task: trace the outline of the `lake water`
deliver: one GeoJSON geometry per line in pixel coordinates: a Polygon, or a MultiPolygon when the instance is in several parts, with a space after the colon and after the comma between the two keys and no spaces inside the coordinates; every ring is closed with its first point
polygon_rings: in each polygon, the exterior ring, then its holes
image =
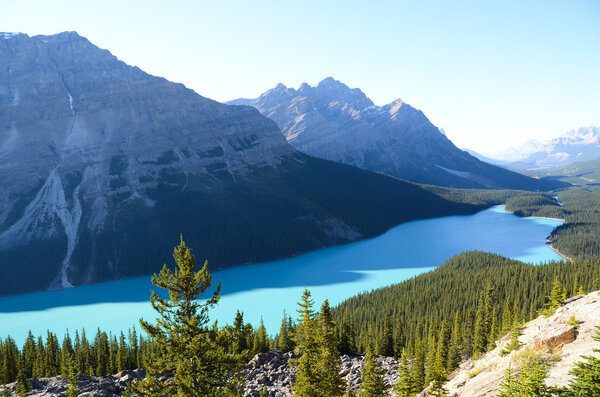
{"type": "MultiPolygon", "coordinates": [[[[222,297],[218,305],[211,313],[221,324],[232,323],[236,309],[243,311],[246,322],[258,325],[261,315],[270,334],[278,332],[284,308],[295,316],[296,304],[304,288],[309,288],[316,302],[317,309],[326,297],[334,305],[355,294],[399,282],[432,269],[454,255],[471,250],[484,250],[532,263],[563,259],[548,247],[545,239],[555,227],[561,224],[559,220],[540,218],[519,218],[505,211],[504,206],[496,206],[473,215],[438,218],[411,222],[399,225],[378,237],[346,245],[319,250],[288,259],[258,264],[235,267],[213,273],[213,282],[222,282],[222,297]]],[[[47,291],[0,298],[0,337],[11,335],[21,346],[29,329],[36,335],[45,335],[47,328],[62,337],[64,331],[85,328],[90,336],[98,328],[115,333],[136,325],[139,331],[138,318],[151,319],[155,317],[148,300],[151,288],[150,277],[139,277],[56,291],[47,291]]],[[[202,252],[195,252],[198,262],[203,263],[202,252]]]]}

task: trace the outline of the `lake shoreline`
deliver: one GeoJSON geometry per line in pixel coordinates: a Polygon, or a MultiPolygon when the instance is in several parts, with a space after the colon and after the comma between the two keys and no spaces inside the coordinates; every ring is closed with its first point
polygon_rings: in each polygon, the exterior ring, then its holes
{"type": "MultiPolygon", "coordinates": [[[[572,258],[569,257],[559,251],[559,250],[552,246],[551,242],[547,239],[546,242],[549,248],[561,257],[571,262],[573,262],[572,258]]],[[[545,219],[558,221],[563,224],[567,223],[565,219],[549,217],[541,216],[536,216],[532,215],[532,216],[521,217],[524,218],[528,218],[545,219]]],[[[506,210],[506,204],[502,205],[504,206],[505,211],[510,213],[516,216],[520,216],[513,212],[506,210]]]]}
{"type": "Polygon", "coordinates": [[[559,250],[552,246],[552,245],[547,239],[547,243],[550,249],[552,250],[558,255],[567,260],[571,262],[573,262],[573,260],[569,257],[559,251],[559,250]]]}

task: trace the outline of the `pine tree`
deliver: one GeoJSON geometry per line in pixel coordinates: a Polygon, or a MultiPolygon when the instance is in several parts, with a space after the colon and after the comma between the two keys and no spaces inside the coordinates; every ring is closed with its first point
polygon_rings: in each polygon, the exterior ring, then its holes
{"type": "Polygon", "coordinates": [[[492,350],[496,347],[496,343],[495,342],[499,332],[498,328],[497,313],[495,307],[492,312],[492,316],[490,330],[490,334],[488,338],[488,344],[487,349],[488,351],[492,350]]]}
{"type": "Polygon", "coordinates": [[[60,372],[65,378],[68,370],[68,365],[70,358],[74,355],[74,351],[72,347],[72,343],[69,334],[68,329],[63,340],[61,352],[61,370],[60,372]]]}
{"type": "Polygon", "coordinates": [[[436,354],[433,368],[432,381],[431,387],[429,393],[433,396],[445,396],[447,393],[443,386],[447,379],[447,372],[445,366],[446,362],[446,358],[444,353],[447,346],[444,335],[446,326],[444,320],[440,332],[440,336],[438,339],[438,344],[436,350],[436,354]]]}
{"type": "Polygon", "coordinates": [[[261,316],[261,321],[256,333],[255,333],[254,337],[253,350],[252,348],[254,354],[268,352],[269,350],[269,342],[268,338],[262,317],[261,316]]]}
{"type": "Polygon", "coordinates": [[[411,370],[413,382],[415,387],[415,391],[419,391],[423,389],[425,382],[425,370],[424,366],[425,362],[425,355],[424,351],[423,342],[419,340],[415,342],[415,353],[413,358],[413,362],[411,366],[411,370]]]}
{"type": "Polygon", "coordinates": [[[398,369],[398,380],[393,389],[395,397],[414,397],[416,394],[416,389],[412,375],[411,370],[408,364],[408,358],[406,353],[404,352],[401,358],[398,369]]]}
{"type": "Polygon", "coordinates": [[[295,396],[302,397],[317,397],[321,395],[320,391],[318,363],[319,348],[317,334],[317,324],[313,308],[314,302],[309,291],[306,288],[303,292],[300,303],[298,302],[299,308],[297,311],[299,315],[298,322],[298,326],[294,334],[294,338],[296,345],[296,352],[302,356],[292,364],[297,365],[297,373],[296,380],[291,387],[295,396]]]}
{"type": "Polygon", "coordinates": [[[429,323],[429,328],[427,342],[427,354],[425,360],[425,384],[429,384],[433,380],[434,372],[435,359],[437,350],[437,330],[433,322],[429,323]]]}
{"type": "Polygon", "coordinates": [[[486,331],[486,327],[485,298],[483,292],[480,296],[479,302],[477,306],[477,311],[475,316],[475,320],[473,336],[473,358],[478,359],[483,352],[487,344],[487,340],[488,334],[486,331]]]}
{"type": "Polygon", "coordinates": [[[69,386],[66,393],[66,397],[76,397],[79,395],[79,391],[77,382],[77,378],[78,374],[76,361],[73,356],[70,356],[68,360],[65,378],[67,379],[69,386]]]}
{"type": "Polygon", "coordinates": [[[373,347],[369,347],[365,357],[361,374],[362,382],[360,388],[360,397],[385,397],[388,387],[385,383],[384,379],[385,371],[380,363],[373,354],[373,347]]]}
{"type": "Polygon", "coordinates": [[[31,385],[26,375],[24,359],[21,357],[18,362],[18,367],[17,382],[16,393],[21,396],[25,396],[29,391],[31,389],[31,385]]]}
{"type": "Polygon", "coordinates": [[[473,354],[473,345],[474,323],[475,315],[474,311],[471,307],[467,312],[464,324],[463,332],[462,355],[470,358],[473,354]]]}
{"type": "Polygon", "coordinates": [[[202,301],[198,299],[213,285],[207,262],[197,272],[194,256],[181,237],[180,245],[175,247],[173,255],[176,265],[174,270],[169,269],[165,264],[159,274],[152,277],[152,284],[168,291],[168,299],[162,298],[152,290],[151,303],[159,316],[155,325],[141,319],[140,323],[142,327],[158,347],[158,352],[148,364],[149,374],[171,373],[174,377],[172,382],[162,383],[154,376],[148,376],[145,380],[131,383],[130,393],[147,396],[177,395],[182,396],[213,396],[228,395],[230,390],[236,388],[235,382],[229,379],[237,368],[233,357],[229,357],[217,343],[210,339],[208,325],[209,319],[209,310],[219,302],[220,283],[208,299],[202,301]]]}
{"type": "Polygon", "coordinates": [[[125,337],[123,332],[121,330],[119,338],[119,348],[118,350],[116,359],[117,363],[117,371],[122,371],[126,369],[127,359],[127,355],[125,343],[125,337]]]}
{"type": "Polygon", "coordinates": [[[290,332],[293,331],[289,329],[289,322],[288,315],[284,309],[283,315],[278,341],[278,347],[280,351],[287,352],[294,350],[294,346],[290,332]]]}
{"type": "Polygon", "coordinates": [[[510,299],[507,296],[502,314],[502,332],[503,334],[507,333],[510,329],[512,325],[513,321],[510,299]]]}
{"type": "Polygon", "coordinates": [[[354,329],[351,321],[344,321],[341,326],[339,341],[339,350],[341,354],[353,354],[357,352],[354,329]]]}
{"type": "Polygon", "coordinates": [[[461,343],[462,345],[461,326],[459,312],[458,309],[455,314],[455,319],[448,349],[447,366],[448,370],[451,371],[458,367],[461,361],[461,343]]]}
{"type": "Polygon", "coordinates": [[[320,347],[320,352],[318,366],[319,370],[320,386],[323,395],[330,396],[343,396],[346,384],[339,374],[341,370],[341,365],[335,331],[335,324],[332,319],[331,312],[328,300],[324,300],[317,320],[318,324],[318,335],[317,340],[320,347]]]}
{"type": "Polygon", "coordinates": [[[397,324],[395,333],[395,337],[394,352],[396,357],[400,357],[402,353],[405,348],[405,342],[404,338],[405,338],[403,325],[402,321],[398,321],[397,324]]]}
{"type": "Polygon", "coordinates": [[[381,356],[390,357],[394,357],[394,348],[393,329],[391,321],[390,316],[387,316],[384,321],[384,325],[382,342],[379,347],[379,352],[377,353],[381,356]]]}
{"type": "Polygon", "coordinates": [[[36,351],[36,344],[35,339],[31,331],[29,331],[23,349],[22,353],[24,360],[24,364],[25,374],[27,378],[33,377],[33,368],[35,359],[36,351]]]}
{"type": "Polygon", "coordinates": [[[513,319],[513,324],[516,320],[517,323],[521,323],[523,320],[517,301],[515,301],[513,307],[512,315],[513,319]]]}
{"type": "Polygon", "coordinates": [[[555,312],[557,308],[561,306],[564,301],[566,300],[567,296],[566,290],[562,287],[558,279],[554,279],[553,286],[551,294],[547,298],[547,302],[545,303],[546,309],[542,311],[542,314],[546,316],[546,317],[551,316],[555,312]]]}
{"type": "MultiPolygon", "coordinates": [[[[600,397],[600,358],[596,356],[583,356],[584,361],[576,362],[574,368],[569,372],[574,377],[570,384],[570,390],[574,396],[581,396],[600,397]]],[[[598,326],[595,333],[594,340],[600,342],[600,326],[598,326]]],[[[592,350],[597,354],[600,353],[600,349],[597,348],[592,350]]]]}

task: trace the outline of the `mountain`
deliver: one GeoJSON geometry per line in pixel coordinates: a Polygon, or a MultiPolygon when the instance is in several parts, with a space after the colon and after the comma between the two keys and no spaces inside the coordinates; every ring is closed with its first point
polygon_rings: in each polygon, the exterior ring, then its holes
{"type": "Polygon", "coordinates": [[[506,166],[515,170],[538,170],[552,168],[561,168],[569,165],[575,162],[588,161],[600,158],[600,128],[592,126],[571,130],[559,137],[548,141],[531,141],[520,147],[510,149],[510,152],[519,153],[519,156],[509,156],[508,159],[514,159],[506,166]]]}
{"type": "Polygon", "coordinates": [[[557,167],[546,169],[536,169],[527,172],[532,175],[539,175],[545,177],[553,177],[577,185],[587,185],[600,183],[600,157],[593,160],[575,162],[563,167],[557,167]]]}
{"type": "Polygon", "coordinates": [[[481,161],[492,164],[502,166],[507,164],[511,162],[506,160],[501,160],[485,156],[473,150],[467,149],[462,149],[465,151],[474,157],[475,157],[481,161]]]}
{"type": "Polygon", "coordinates": [[[376,106],[359,88],[352,89],[329,76],[314,87],[304,83],[296,90],[280,84],[255,99],[240,99],[229,102],[230,104],[254,106],[264,115],[275,121],[293,147],[310,155],[375,171],[415,182],[453,187],[474,188],[504,188],[538,190],[557,188],[557,183],[535,180],[480,161],[471,155],[459,149],[419,111],[399,99],[384,106],[376,106]]]}
{"type": "Polygon", "coordinates": [[[203,97],[181,85],[148,74],[117,59],[108,51],[97,47],[73,31],[55,35],[30,37],[24,34],[0,34],[0,230],[0,295],[75,285],[151,273],[172,262],[168,254],[181,233],[200,259],[208,258],[212,269],[291,256],[306,251],[376,235],[403,221],[450,214],[475,212],[483,207],[482,203],[468,204],[446,200],[436,191],[389,177],[310,157],[295,150],[286,142],[276,124],[251,107],[225,105],[203,97]]]}

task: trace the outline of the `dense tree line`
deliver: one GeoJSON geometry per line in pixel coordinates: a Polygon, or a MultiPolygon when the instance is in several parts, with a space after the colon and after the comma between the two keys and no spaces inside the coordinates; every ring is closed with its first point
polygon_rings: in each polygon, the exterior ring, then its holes
{"type": "Polygon", "coordinates": [[[518,333],[519,325],[536,317],[541,313],[547,314],[553,311],[566,297],[600,288],[600,261],[553,262],[537,266],[524,263],[497,255],[483,252],[468,252],[454,257],[433,271],[420,275],[396,285],[361,294],[347,300],[332,310],[334,320],[339,324],[338,339],[340,350],[347,353],[365,352],[369,345],[369,338],[373,339],[377,354],[398,357],[410,363],[410,381],[412,390],[420,390],[431,382],[441,387],[446,376],[466,358],[475,357],[495,347],[496,338],[511,332],[518,333]]]}
{"type": "MultiPolygon", "coordinates": [[[[180,381],[170,382],[168,387],[187,390],[186,395],[233,395],[242,387],[240,378],[234,383],[236,371],[255,354],[273,347],[302,354],[297,362],[298,377],[293,389],[300,396],[315,396],[327,389],[332,396],[344,394],[345,386],[336,375],[340,369],[339,354],[366,352],[361,395],[369,396],[382,395],[387,387],[383,383],[382,372],[375,355],[400,356],[399,381],[394,387],[397,396],[410,396],[428,384],[433,395],[443,395],[446,376],[463,360],[494,348],[496,338],[507,333],[513,336],[508,350],[518,350],[519,325],[540,313],[549,314],[569,296],[598,288],[600,284],[600,261],[555,262],[538,266],[530,265],[492,254],[471,251],[454,257],[435,270],[399,284],[353,297],[332,310],[326,300],[319,311],[315,313],[309,291],[305,291],[299,303],[297,322],[284,314],[279,335],[271,340],[262,324],[255,328],[243,322],[243,314],[238,312],[232,326],[208,325],[208,309],[218,302],[218,287],[209,301],[195,301],[210,285],[210,274],[205,266],[196,273],[190,265],[183,274],[181,269],[174,272],[165,267],[152,282],[169,290],[169,300],[153,294],[153,305],[163,316],[156,325],[141,321],[148,336],[139,335],[135,329],[117,336],[98,330],[92,339],[83,332],[65,336],[61,342],[49,331],[44,339],[30,334],[21,350],[10,337],[0,342],[0,383],[18,381],[20,394],[28,390],[28,378],[59,375],[72,380],[72,395],[76,395],[76,374],[86,374],[100,376],[140,367],[149,368],[151,374],[169,373],[182,377],[180,381]]],[[[161,378],[151,378],[131,388],[139,395],[161,395],[167,392],[161,378]]],[[[192,254],[180,245],[174,253],[179,263],[193,263],[192,254]]],[[[580,376],[590,376],[588,371],[580,376]]]]}
{"type": "Polygon", "coordinates": [[[511,211],[520,216],[538,216],[564,219],[565,223],[554,230],[549,237],[549,240],[556,249],[573,259],[592,259],[600,257],[600,186],[586,186],[584,187],[574,187],[557,192],[558,199],[562,202],[562,206],[552,198],[550,194],[544,193],[533,193],[512,197],[507,200],[507,210],[511,211]]]}

